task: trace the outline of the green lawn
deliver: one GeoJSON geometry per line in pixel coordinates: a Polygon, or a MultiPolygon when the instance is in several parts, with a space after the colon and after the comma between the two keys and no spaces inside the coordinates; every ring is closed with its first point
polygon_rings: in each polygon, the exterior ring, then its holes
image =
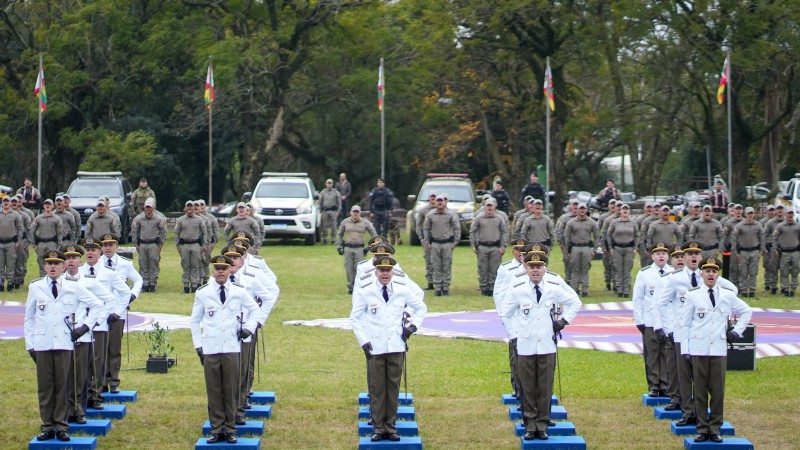
{"type": "MultiPolygon", "coordinates": [[[[261,250],[278,276],[282,293],[266,327],[267,354],[255,389],[275,391],[278,399],[261,442],[266,449],[352,448],[356,447],[357,393],[367,390],[363,355],[351,331],[280,325],[285,320],[346,317],[350,309],[342,263],[333,246],[305,247],[301,242],[283,243],[272,241],[261,250]]],[[[426,449],[468,449],[520,448],[499,395],[510,392],[506,345],[502,343],[414,336],[408,357],[409,389],[414,395],[418,424],[426,449]]],[[[673,449],[682,447],[682,438],[670,434],[668,421],[656,421],[650,409],[641,405],[641,396],[646,390],[641,356],[568,349],[560,350],[563,391],[562,402],[579,432],[593,449],[673,449]]],[[[144,373],[146,350],[134,332],[130,340],[130,364],[123,355],[122,388],[139,390],[139,401],[129,405],[127,418],[114,422],[111,434],[99,439],[99,448],[140,449],[152,445],[160,449],[190,449],[200,436],[202,422],[207,420],[204,382],[201,367],[194,352],[188,329],[173,333],[178,363],[166,376],[144,373]]],[[[800,357],[759,359],[757,372],[728,372],[726,420],[734,424],[738,436],[746,437],[759,448],[778,449],[798,448],[800,440],[800,405],[795,390],[800,380],[800,357]]],[[[4,363],[0,368],[0,417],[5,418],[0,434],[2,448],[23,448],[38,431],[39,423],[34,366],[24,349],[23,340],[0,341],[0,350],[4,363]]],[[[425,294],[430,311],[462,311],[494,308],[491,299],[479,296],[474,254],[465,245],[456,249],[451,297],[443,298],[425,294]]],[[[158,294],[143,294],[133,307],[138,311],[190,314],[193,297],[182,294],[179,261],[173,246],[164,251],[158,294]]],[[[413,279],[423,285],[424,269],[420,247],[399,246],[397,258],[413,279]]],[[[593,263],[589,302],[617,301],[603,290],[601,262],[593,263]]],[[[747,299],[752,306],[800,309],[800,300],[777,297],[747,299]]],[[[1,295],[2,300],[25,301],[24,291],[1,295]]],[[[554,255],[551,269],[562,273],[560,255],[554,255]]]]}

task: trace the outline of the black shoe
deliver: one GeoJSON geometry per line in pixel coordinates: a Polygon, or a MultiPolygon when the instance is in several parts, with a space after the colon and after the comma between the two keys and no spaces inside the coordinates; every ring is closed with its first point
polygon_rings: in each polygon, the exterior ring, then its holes
{"type": "Polygon", "coordinates": [[[671,403],[663,409],[666,411],[676,411],[681,409],[680,406],[680,404],[676,403],[671,403]]]}
{"type": "Polygon", "coordinates": [[[389,440],[390,441],[400,441],[400,436],[396,433],[384,433],[384,438],[389,440]]]}
{"type": "Polygon", "coordinates": [[[197,287],[195,286],[193,286],[190,290],[191,293],[195,293],[197,291],[197,287]]]}
{"type": "Polygon", "coordinates": [[[352,295],[353,291],[353,289],[349,288],[348,289],[348,295],[352,295]]]}
{"type": "Polygon", "coordinates": [[[56,434],[55,430],[51,429],[46,431],[44,431],[35,438],[39,441],[43,441],[53,439],[55,438],[56,434]]]}
{"type": "Polygon", "coordinates": [[[438,290],[436,292],[435,290],[434,296],[438,296],[436,297],[442,296],[442,291],[438,290]]]}
{"type": "Polygon", "coordinates": [[[102,402],[98,401],[94,401],[89,403],[89,408],[97,410],[101,410],[104,409],[102,402]]]}
{"type": "Polygon", "coordinates": [[[371,441],[374,442],[380,441],[384,439],[384,434],[382,433],[374,433],[371,437],[371,441]]]}
{"type": "Polygon", "coordinates": [[[769,291],[771,291],[771,295],[776,295],[777,291],[777,289],[775,288],[773,288],[769,291]]]}
{"type": "Polygon", "coordinates": [[[75,423],[80,424],[85,424],[87,423],[87,419],[85,415],[81,415],[76,418],[75,423]]]}
{"type": "Polygon", "coordinates": [[[242,416],[236,416],[235,423],[237,426],[240,425],[246,425],[246,421],[244,417],[242,416]]]}
{"type": "Polygon", "coordinates": [[[6,291],[5,290],[5,288],[3,284],[0,284],[0,292],[6,291]]]}
{"type": "Polygon", "coordinates": [[[433,283],[430,283],[430,281],[425,289],[426,290],[433,290],[434,288],[434,287],[433,283]]]}
{"type": "Polygon", "coordinates": [[[10,283],[7,287],[7,291],[10,292],[14,290],[15,289],[15,285],[11,284],[10,283]]]}
{"type": "Polygon", "coordinates": [[[111,387],[109,392],[113,394],[119,394],[120,392],[120,390],[118,386],[113,386],[115,387],[111,387]]]}
{"type": "Polygon", "coordinates": [[[682,427],[683,426],[696,425],[697,423],[697,418],[694,416],[683,416],[677,423],[676,421],[676,426],[682,427]]]}
{"type": "Polygon", "coordinates": [[[225,435],[225,442],[229,444],[236,444],[238,441],[237,437],[235,433],[229,433],[225,435]]]}
{"type": "Polygon", "coordinates": [[[56,439],[60,441],[70,441],[70,437],[68,433],[65,431],[61,430],[56,432],[56,439]]]}
{"type": "Polygon", "coordinates": [[[449,290],[441,290],[442,294],[440,295],[445,296],[449,296],[449,290]]]}
{"type": "Polygon", "coordinates": [[[252,409],[252,404],[249,402],[245,401],[243,407],[243,409],[252,409]]]}
{"type": "Polygon", "coordinates": [[[617,293],[617,297],[619,298],[623,298],[625,296],[621,293],[617,293]]]}
{"type": "Polygon", "coordinates": [[[540,440],[547,440],[549,439],[549,435],[544,431],[538,431],[540,432],[535,432],[536,438],[540,440]]]}
{"type": "Polygon", "coordinates": [[[612,290],[611,289],[611,286],[609,282],[606,283],[606,288],[604,288],[608,291],[612,290]]]}
{"type": "Polygon", "coordinates": [[[374,422],[372,418],[370,418],[367,423],[369,426],[373,426],[374,424],[374,422]]]}
{"type": "Polygon", "coordinates": [[[665,390],[659,390],[659,396],[662,397],[667,397],[669,396],[667,392],[667,390],[663,389],[665,390]]]}
{"type": "Polygon", "coordinates": [[[526,432],[523,437],[523,440],[533,440],[537,438],[538,433],[536,432],[526,432]]]}
{"type": "MultiPolygon", "coordinates": [[[[190,293],[190,288],[188,287],[184,287],[183,291],[185,295],[186,294],[190,293]]],[[[214,437],[213,435],[212,438],[209,439],[209,441],[215,438],[214,437]]],[[[217,442],[216,440],[215,442],[217,442]]]]}
{"type": "Polygon", "coordinates": [[[650,389],[648,395],[650,398],[657,397],[659,396],[659,390],[655,389],[650,389]]]}
{"type": "Polygon", "coordinates": [[[750,297],[748,298],[753,298],[755,297],[755,293],[754,292],[750,292],[748,296],[750,297]]]}
{"type": "Polygon", "coordinates": [[[550,420],[548,423],[548,427],[552,427],[557,425],[556,424],[554,421],[550,420]]]}
{"type": "Polygon", "coordinates": [[[68,423],[72,423],[76,422],[77,418],[76,416],[68,416],[67,421],[68,423]]]}
{"type": "Polygon", "coordinates": [[[722,443],[723,441],[723,439],[717,434],[710,434],[709,436],[708,434],[710,442],[718,443],[722,443]]]}
{"type": "Polygon", "coordinates": [[[589,295],[587,291],[583,291],[581,295],[583,296],[581,297],[588,297],[589,295]]]}
{"type": "Polygon", "coordinates": [[[226,439],[225,438],[224,434],[220,433],[213,433],[211,437],[207,439],[207,443],[210,444],[214,444],[222,442],[226,439]]]}
{"type": "Polygon", "coordinates": [[[709,440],[709,435],[704,433],[700,433],[694,438],[694,442],[701,443],[701,442],[705,442],[709,440]]]}
{"type": "Polygon", "coordinates": [[[150,286],[150,292],[155,293],[156,291],[156,286],[155,284],[150,286]]]}

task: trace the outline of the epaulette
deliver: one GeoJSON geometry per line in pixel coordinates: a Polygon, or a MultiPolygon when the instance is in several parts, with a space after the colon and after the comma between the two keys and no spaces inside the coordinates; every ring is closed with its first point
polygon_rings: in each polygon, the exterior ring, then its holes
{"type": "Polygon", "coordinates": [[[653,265],[651,264],[648,265],[640,268],[640,272],[650,268],[653,265]]]}
{"type": "Polygon", "coordinates": [[[44,279],[44,277],[40,277],[40,278],[35,279],[31,281],[31,283],[44,279]]]}
{"type": "Polygon", "coordinates": [[[132,262],[132,260],[126,257],[122,256],[118,254],[117,255],[119,258],[129,262],[132,262]]]}
{"type": "Polygon", "coordinates": [[[72,281],[77,281],[80,280],[76,277],[74,277],[67,275],[65,275],[65,280],[72,281]]]}
{"type": "Polygon", "coordinates": [[[364,273],[370,274],[376,270],[374,266],[365,270],[364,273]]]}
{"type": "Polygon", "coordinates": [[[243,274],[248,276],[251,277],[255,277],[255,274],[247,272],[243,272],[243,274]]]}
{"type": "Polygon", "coordinates": [[[197,292],[198,291],[208,286],[207,282],[206,284],[203,285],[197,288],[197,292]]]}
{"type": "Polygon", "coordinates": [[[368,262],[372,261],[370,260],[364,259],[366,260],[363,260],[357,263],[357,265],[360,265],[367,262],[368,262]]]}
{"type": "Polygon", "coordinates": [[[720,286],[721,289],[724,289],[732,292],[736,292],[734,290],[729,287],[725,286],[720,286]]]}
{"type": "Polygon", "coordinates": [[[689,290],[688,292],[694,291],[700,289],[700,286],[695,286],[697,287],[694,287],[690,289],[689,290]]]}
{"type": "Polygon", "coordinates": [[[522,272],[515,275],[515,277],[527,276],[527,272],[522,272]]]}
{"type": "Polygon", "coordinates": [[[88,274],[83,275],[84,279],[85,278],[95,279],[96,277],[96,275],[88,274]]]}
{"type": "Polygon", "coordinates": [[[557,275],[556,273],[549,270],[546,270],[546,273],[553,275],[557,275]]]}
{"type": "Polygon", "coordinates": [[[516,284],[512,287],[515,288],[524,284],[525,284],[525,281],[524,281],[522,282],[521,282],[517,284],[516,284]]]}
{"type": "Polygon", "coordinates": [[[393,278],[392,281],[395,283],[405,286],[405,280],[397,280],[393,278]]]}
{"type": "Polygon", "coordinates": [[[560,286],[560,283],[550,280],[546,280],[546,282],[556,285],[556,286],[560,286]]]}
{"type": "Polygon", "coordinates": [[[232,284],[238,287],[244,288],[245,287],[238,282],[233,282],[230,284],[232,284]]]}
{"type": "Polygon", "coordinates": [[[396,276],[405,277],[406,276],[404,272],[401,270],[397,269],[393,269],[393,273],[395,277],[396,276]]]}
{"type": "Polygon", "coordinates": [[[104,267],[106,269],[114,271],[116,271],[116,268],[109,266],[101,266],[104,267]]]}
{"type": "Polygon", "coordinates": [[[255,255],[251,254],[250,256],[256,259],[262,259],[263,261],[263,257],[259,256],[260,255],[255,255]]]}
{"type": "Polygon", "coordinates": [[[364,274],[360,277],[360,280],[364,280],[372,276],[372,273],[370,272],[368,272],[364,274]]]}
{"type": "Polygon", "coordinates": [[[369,286],[371,283],[371,281],[366,283],[362,285],[361,284],[361,288],[365,288],[369,286]]]}
{"type": "Polygon", "coordinates": [[[512,259],[500,265],[503,266],[513,263],[516,260],[512,259]]]}
{"type": "Polygon", "coordinates": [[[683,269],[677,269],[673,271],[665,273],[664,276],[677,274],[678,273],[682,272],[683,269]]]}

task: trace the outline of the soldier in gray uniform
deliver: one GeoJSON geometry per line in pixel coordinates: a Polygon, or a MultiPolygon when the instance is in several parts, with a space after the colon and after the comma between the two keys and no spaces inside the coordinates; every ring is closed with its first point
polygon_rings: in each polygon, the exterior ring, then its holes
{"type": "Polygon", "coordinates": [[[780,264],[780,258],[774,250],[772,242],[772,235],[776,226],[784,221],[784,207],[782,202],[774,206],[775,214],[764,226],[764,230],[766,245],[766,254],[764,258],[763,257],[765,273],[764,277],[766,290],[771,292],[772,296],[777,293],[778,281],[778,272],[780,264]]]}
{"type": "Polygon", "coordinates": [[[80,241],[82,229],[82,224],[80,215],[77,210],[76,210],[70,206],[71,200],[68,194],[62,192],[61,196],[65,205],[65,209],[73,215],[74,219],[74,227],[73,233],[74,239],[76,243],[80,241]]]}
{"type": "Polygon", "coordinates": [[[54,213],[62,222],[62,242],[64,246],[75,244],[77,241],[78,237],[75,233],[76,228],[73,215],[68,211],[66,210],[63,198],[62,196],[56,196],[55,203],[55,209],[54,213]]]}
{"type": "Polygon", "coordinates": [[[181,258],[182,274],[182,280],[184,288],[184,293],[195,292],[200,285],[201,271],[200,272],[201,257],[201,253],[205,251],[205,247],[207,244],[206,232],[207,228],[205,221],[201,218],[194,215],[194,202],[190,200],[185,203],[184,210],[185,214],[177,219],[174,230],[175,236],[176,246],[181,258]]]}
{"type": "Polygon", "coordinates": [[[86,237],[90,237],[99,242],[104,234],[111,234],[115,236],[121,236],[121,228],[118,216],[108,209],[109,202],[103,198],[99,198],[96,206],[96,210],[87,220],[85,234],[86,237]]]}
{"type": "MultiPolygon", "coordinates": [[[[256,241],[258,236],[262,236],[256,220],[248,215],[247,210],[247,205],[243,202],[238,202],[236,208],[237,216],[229,219],[224,229],[224,236],[226,241],[230,241],[231,236],[237,235],[239,231],[244,231],[255,237],[256,241]]],[[[256,242],[251,242],[251,252],[255,252],[252,249],[256,242]]]]}
{"type": "MultiPolygon", "coordinates": [[[[724,241],[724,251],[731,252],[732,249],[731,236],[736,225],[743,221],[743,206],[740,204],[734,204],[731,215],[728,219],[722,222],[724,241]]],[[[724,276],[739,287],[739,281],[738,264],[733,260],[729,260],[728,271],[724,276]]]]}
{"type": "Polygon", "coordinates": [[[771,204],[766,207],[765,212],[766,215],[757,221],[763,226],[761,227],[765,227],[767,222],[775,216],[775,206],[771,204]]]}
{"type": "Polygon", "coordinates": [[[680,220],[679,226],[680,225],[684,235],[684,237],[687,237],[690,230],[692,224],[697,220],[701,219],[701,206],[700,202],[693,201],[688,203],[688,214],[680,220]]]}
{"type": "Polygon", "coordinates": [[[745,210],[745,220],[740,222],[734,227],[731,238],[732,250],[731,264],[737,264],[739,280],[738,288],[742,297],[755,297],[759,257],[762,253],[766,253],[765,237],[762,225],[755,220],[755,210],[748,206],[745,210]]]}
{"type": "Polygon", "coordinates": [[[143,279],[143,292],[155,292],[160,270],[161,251],[167,235],[166,218],[155,207],[155,201],[149,197],[144,204],[144,211],[133,219],[132,226],[132,239],[139,256],[139,270],[143,279]]]}
{"type": "Polygon", "coordinates": [[[203,219],[206,225],[206,239],[205,252],[201,254],[201,285],[207,283],[210,277],[210,259],[213,252],[213,248],[218,240],[219,228],[216,218],[212,215],[206,213],[206,205],[203,199],[195,200],[195,215],[203,219]]]}
{"type": "Polygon", "coordinates": [[[642,267],[651,264],[650,252],[649,251],[647,239],[647,235],[650,225],[660,219],[660,210],[661,206],[659,202],[651,202],[650,214],[646,217],[645,216],[639,224],[641,245],[644,249],[644,255],[640,255],[642,262],[642,267]]]}
{"type": "Polygon", "coordinates": [[[549,216],[543,214],[543,205],[541,200],[536,199],[532,202],[533,208],[532,213],[526,217],[522,225],[518,238],[522,238],[531,243],[536,243],[545,245],[550,248],[555,240],[555,231],[552,221],[549,216]]]}
{"type": "Polygon", "coordinates": [[[639,228],[634,220],[630,219],[630,209],[628,204],[618,202],[620,217],[609,224],[607,238],[610,244],[612,258],[615,271],[615,287],[617,291],[617,296],[628,298],[631,292],[631,275],[635,254],[639,245],[639,228]]]}
{"type": "Polygon", "coordinates": [[[45,261],[45,256],[51,251],[56,250],[60,250],[61,246],[62,232],[62,225],[61,221],[57,216],[53,214],[53,201],[47,198],[43,203],[43,212],[33,220],[31,228],[31,234],[34,239],[34,248],[37,254],[39,267],[40,277],[45,275],[44,267],[45,261]]]}
{"type": "Polygon", "coordinates": [[[556,222],[555,230],[556,238],[561,250],[563,264],[564,262],[565,272],[564,278],[567,284],[571,284],[572,272],[572,265],[570,264],[567,249],[567,244],[564,238],[564,230],[567,223],[573,218],[577,217],[578,211],[578,206],[580,202],[576,199],[573,199],[569,202],[568,211],[560,216],[556,222]]]}
{"type": "Polygon", "coordinates": [[[337,246],[340,255],[344,256],[344,262],[347,279],[348,294],[352,294],[356,273],[356,267],[363,258],[363,254],[365,233],[369,233],[371,238],[377,235],[375,228],[369,220],[361,217],[361,209],[359,205],[353,205],[350,211],[350,216],[342,221],[339,226],[337,234],[337,246]]]}
{"type": "Polygon", "coordinates": [[[713,218],[712,206],[708,205],[704,205],[702,213],[702,218],[692,223],[689,234],[686,241],[695,241],[699,243],[702,249],[702,256],[704,260],[712,257],[716,257],[721,250],[720,248],[723,243],[723,228],[719,221],[713,218]]]}
{"type": "Polygon", "coordinates": [[[458,245],[460,238],[460,226],[457,214],[447,207],[448,197],[446,193],[438,193],[436,200],[436,208],[428,213],[423,226],[426,245],[431,249],[431,263],[433,267],[433,279],[435,290],[435,296],[448,296],[451,279],[452,255],[454,248],[458,245]]]}
{"type": "Polygon", "coordinates": [[[7,281],[9,291],[14,290],[14,274],[18,248],[23,240],[25,231],[20,214],[11,209],[11,199],[7,196],[2,198],[2,211],[0,211],[0,292],[5,290],[4,283],[7,281]]]}
{"type": "Polygon", "coordinates": [[[608,211],[600,216],[598,220],[598,228],[600,231],[599,245],[603,248],[603,255],[604,277],[606,285],[606,290],[612,290],[611,284],[615,279],[614,272],[613,259],[610,253],[611,248],[607,239],[608,228],[611,222],[619,217],[617,213],[617,199],[610,199],[608,206],[608,211]]]}
{"type": "Polygon", "coordinates": [[[247,214],[254,220],[258,227],[258,233],[254,235],[254,241],[249,250],[250,253],[254,255],[258,255],[260,251],[260,248],[262,245],[265,234],[265,227],[263,221],[255,217],[255,209],[251,202],[246,203],[247,210],[247,214]]]}
{"type": "Polygon", "coordinates": [[[534,202],[538,199],[534,199],[529,201],[524,201],[525,206],[524,208],[524,212],[518,215],[515,214],[514,226],[512,230],[512,239],[520,239],[523,225],[527,219],[533,215],[536,209],[534,202]]]}
{"type": "Polygon", "coordinates": [[[532,196],[528,195],[523,200],[523,208],[515,212],[513,216],[511,224],[512,241],[514,237],[513,234],[519,223],[521,228],[521,220],[524,220],[524,217],[529,213],[528,206],[534,199],[532,196]]]}
{"type": "Polygon", "coordinates": [[[479,283],[482,295],[487,296],[492,296],[495,279],[499,265],[507,243],[508,232],[506,221],[496,213],[497,201],[493,198],[489,198],[484,205],[484,212],[472,222],[470,229],[470,241],[473,252],[477,255],[478,275],[479,283]]]}
{"type": "Polygon", "coordinates": [[[327,179],[325,188],[319,192],[319,208],[321,212],[321,235],[323,244],[327,244],[330,236],[330,243],[335,243],[336,226],[336,222],[342,206],[341,196],[338,190],[334,189],[332,179],[327,179]]]}
{"type": "Polygon", "coordinates": [[[776,226],[772,234],[773,248],[780,258],[780,269],[781,291],[785,297],[794,297],[798,284],[798,274],[800,271],[800,223],[795,221],[795,212],[790,206],[785,213],[785,221],[776,226]]]}
{"type": "Polygon", "coordinates": [[[24,207],[19,196],[12,196],[10,201],[12,209],[19,213],[22,220],[24,231],[22,240],[19,244],[17,251],[13,281],[14,290],[20,288],[24,283],[27,272],[27,264],[29,256],[29,247],[33,242],[33,238],[31,232],[33,217],[29,214],[23,211],[24,207]]]}
{"type": "Polygon", "coordinates": [[[576,218],[572,219],[566,224],[564,232],[564,239],[567,244],[567,252],[573,272],[570,286],[576,293],[580,293],[584,297],[588,297],[589,281],[589,272],[591,265],[591,261],[595,254],[594,247],[595,243],[599,238],[599,232],[597,223],[592,218],[587,216],[587,209],[585,204],[580,203],[578,207],[578,214],[576,218]]]}
{"type": "Polygon", "coordinates": [[[642,230],[642,225],[643,221],[651,216],[652,212],[652,203],[648,201],[649,202],[645,202],[643,213],[639,215],[634,219],[640,231],[640,236],[642,236],[639,247],[640,267],[645,267],[652,262],[647,248],[646,247],[646,230],[642,230]]]}
{"type": "Polygon", "coordinates": [[[427,284],[426,290],[433,290],[433,271],[430,259],[430,248],[425,244],[424,233],[424,221],[427,213],[436,208],[435,207],[437,194],[434,192],[430,192],[428,199],[428,204],[421,207],[418,211],[415,220],[415,229],[424,252],[425,267],[427,284]]]}
{"type": "Polygon", "coordinates": [[[659,220],[651,222],[647,229],[646,239],[648,248],[652,248],[656,242],[660,241],[665,243],[669,246],[678,245],[682,245],[684,240],[684,233],[678,224],[670,219],[670,208],[665,205],[660,208],[660,216],[659,220]]]}

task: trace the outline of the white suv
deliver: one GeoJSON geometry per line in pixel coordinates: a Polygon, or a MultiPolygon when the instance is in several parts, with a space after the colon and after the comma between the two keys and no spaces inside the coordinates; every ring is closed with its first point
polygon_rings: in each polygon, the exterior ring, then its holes
{"type": "Polygon", "coordinates": [[[254,191],[243,194],[245,199],[249,199],[255,210],[255,218],[263,222],[265,230],[265,237],[293,237],[304,238],[306,245],[312,245],[319,239],[320,215],[317,205],[315,201],[318,197],[318,193],[307,173],[284,173],[264,172],[254,191]]]}

